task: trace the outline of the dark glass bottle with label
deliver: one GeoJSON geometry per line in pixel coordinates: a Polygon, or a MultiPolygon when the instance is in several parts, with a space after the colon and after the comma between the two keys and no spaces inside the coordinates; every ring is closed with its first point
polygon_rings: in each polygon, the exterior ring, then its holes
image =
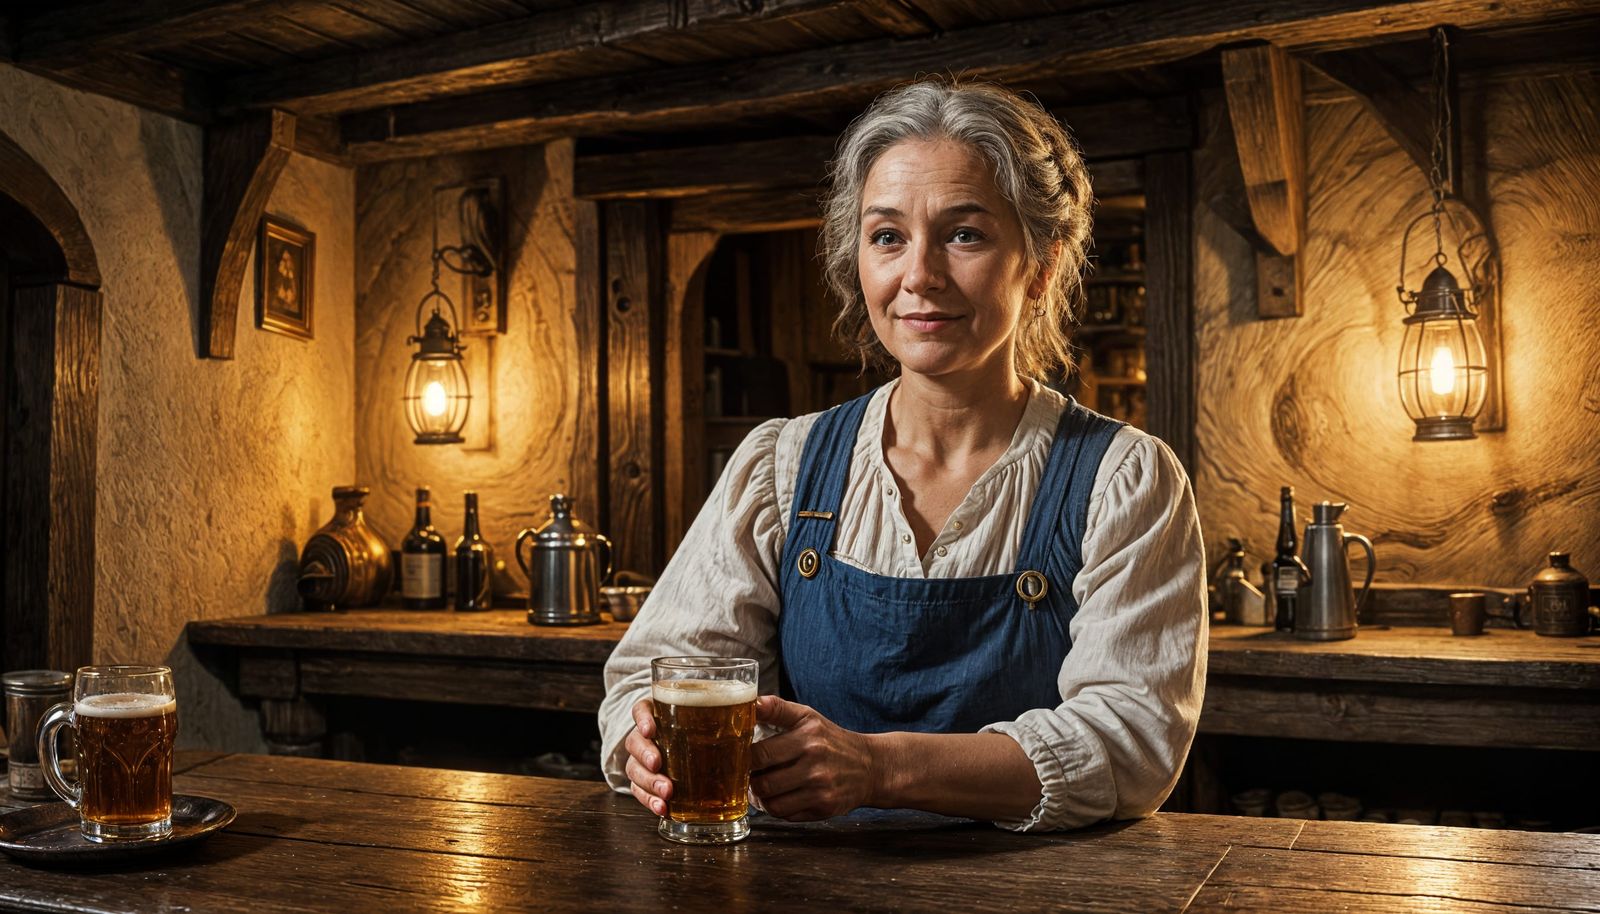
{"type": "Polygon", "coordinates": [[[415,524],[402,542],[400,562],[402,602],[407,609],[428,610],[446,609],[448,605],[445,584],[447,548],[443,536],[436,531],[431,523],[431,504],[430,489],[420,486],[416,491],[415,524]]]}
{"type": "Polygon", "coordinates": [[[1272,585],[1276,605],[1274,626],[1277,631],[1293,631],[1300,589],[1310,581],[1309,571],[1297,554],[1297,544],[1292,487],[1284,486],[1280,494],[1280,525],[1277,541],[1277,553],[1272,563],[1272,585]]]}
{"type": "Polygon", "coordinates": [[[493,551],[489,543],[481,536],[478,512],[478,500],[475,492],[466,492],[466,508],[463,533],[455,548],[455,609],[462,612],[488,610],[492,605],[492,581],[493,551]]]}

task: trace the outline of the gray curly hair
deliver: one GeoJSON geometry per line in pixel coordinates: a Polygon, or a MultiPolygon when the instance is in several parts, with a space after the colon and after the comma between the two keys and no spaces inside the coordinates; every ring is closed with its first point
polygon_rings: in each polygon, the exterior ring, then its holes
{"type": "Polygon", "coordinates": [[[1029,263],[1045,263],[1058,241],[1061,249],[1050,285],[1013,341],[1018,373],[1046,381],[1054,371],[1072,369],[1071,334],[1080,310],[1092,221],[1092,188],[1082,156],[1064,126],[1035,103],[994,84],[932,77],[890,91],[877,98],[843,133],[829,168],[829,188],[824,199],[821,245],[825,277],[841,306],[833,327],[836,337],[859,353],[863,364],[892,370],[896,364],[874,333],[859,282],[858,263],[863,188],[869,171],[882,153],[897,143],[910,139],[958,141],[978,151],[992,165],[997,188],[1015,209],[1024,234],[1029,263]]]}

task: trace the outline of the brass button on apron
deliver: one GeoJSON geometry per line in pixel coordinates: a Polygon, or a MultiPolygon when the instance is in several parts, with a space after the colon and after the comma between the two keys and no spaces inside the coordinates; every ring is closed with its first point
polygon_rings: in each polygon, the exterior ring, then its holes
{"type": "Polygon", "coordinates": [[[1026,570],[1018,576],[1015,587],[1018,596],[1028,604],[1030,610],[1036,608],[1037,604],[1046,596],[1049,590],[1049,582],[1042,573],[1034,570],[1026,570]]]}
{"type": "Polygon", "coordinates": [[[820,566],[820,559],[818,553],[813,548],[806,548],[800,554],[797,561],[797,568],[802,577],[810,579],[816,575],[820,566]]]}

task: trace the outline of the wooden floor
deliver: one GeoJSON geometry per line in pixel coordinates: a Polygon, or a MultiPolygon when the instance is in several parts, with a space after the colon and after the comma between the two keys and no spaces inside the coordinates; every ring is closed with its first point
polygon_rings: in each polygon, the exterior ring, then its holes
{"type": "Polygon", "coordinates": [[[1600,836],[1168,814],[1071,833],[1017,836],[984,824],[905,813],[870,813],[804,826],[758,817],[751,840],[732,848],[686,848],[655,837],[653,816],[601,784],[279,757],[184,753],[176,790],[227,800],[240,814],[229,830],[192,849],[112,872],[80,873],[33,869],[0,858],[0,908],[45,911],[414,911],[511,910],[580,911],[1024,911],[1494,912],[1600,911],[1600,836]]]}

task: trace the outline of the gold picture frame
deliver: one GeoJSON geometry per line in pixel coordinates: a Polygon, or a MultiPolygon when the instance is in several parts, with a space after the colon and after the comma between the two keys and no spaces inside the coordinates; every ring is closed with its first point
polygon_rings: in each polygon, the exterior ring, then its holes
{"type": "Polygon", "coordinates": [[[261,221],[258,245],[256,320],[258,328],[305,340],[313,340],[315,234],[289,222],[267,215],[261,221]]]}

